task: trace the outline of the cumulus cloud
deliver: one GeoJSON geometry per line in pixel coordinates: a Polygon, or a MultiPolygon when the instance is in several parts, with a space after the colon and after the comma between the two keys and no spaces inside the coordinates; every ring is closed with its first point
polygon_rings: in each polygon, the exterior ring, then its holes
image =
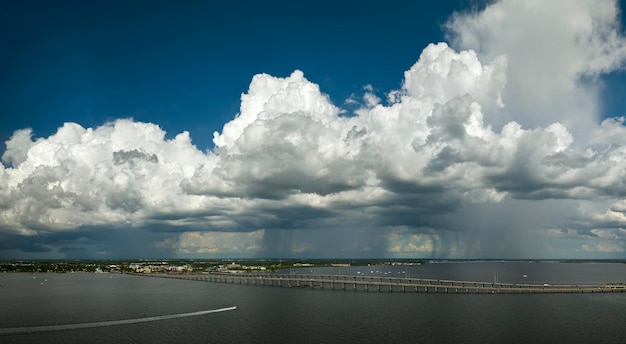
{"type": "Polygon", "coordinates": [[[30,129],[17,130],[7,144],[0,173],[0,234],[5,243],[0,252],[19,248],[63,255],[93,247],[116,256],[129,249],[120,242],[141,241],[145,251],[180,255],[339,256],[521,257],[534,256],[566,256],[573,251],[562,245],[576,233],[577,250],[620,255],[624,250],[626,160],[623,118],[599,119],[598,75],[617,69],[624,64],[624,38],[618,34],[617,8],[613,2],[544,2],[501,0],[480,12],[455,14],[447,24],[452,43],[429,44],[405,74],[400,90],[389,90],[385,102],[366,84],[363,96],[349,98],[362,106],[350,117],[299,70],[284,78],[263,74],[254,76],[246,93],[242,94],[240,112],[214,136],[215,150],[204,152],[197,149],[186,131],[168,140],[159,125],[122,118],[92,129],[66,122],[54,135],[33,141],[30,129]],[[541,244],[535,238],[548,238],[541,244]]]}
{"type": "Polygon", "coordinates": [[[2,157],[3,162],[13,166],[17,166],[21,163],[27,159],[27,153],[30,148],[33,144],[32,139],[32,129],[22,129],[20,130],[16,130],[11,137],[6,143],[6,149],[2,157]]]}
{"type": "Polygon", "coordinates": [[[497,56],[506,56],[509,67],[506,72],[507,86],[502,98],[507,108],[496,115],[488,114],[490,119],[499,126],[513,120],[528,128],[548,125],[553,122],[559,122],[583,138],[587,128],[596,124],[603,110],[599,98],[599,76],[624,67],[626,55],[625,38],[621,35],[620,12],[615,1],[579,1],[559,0],[547,2],[538,0],[525,1],[511,0],[501,0],[488,5],[483,11],[472,13],[458,13],[452,16],[447,24],[449,37],[455,47],[474,50],[482,59],[491,59],[497,56]]]}

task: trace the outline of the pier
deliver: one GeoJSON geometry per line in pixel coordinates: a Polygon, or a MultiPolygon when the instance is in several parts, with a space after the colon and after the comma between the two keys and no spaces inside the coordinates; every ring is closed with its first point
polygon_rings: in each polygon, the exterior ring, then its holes
{"type": "Polygon", "coordinates": [[[492,282],[467,281],[393,277],[334,275],[316,274],[284,274],[262,273],[223,273],[195,274],[155,274],[129,273],[138,276],[165,278],[220,283],[238,284],[242,285],[291,288],[306,288],[324,290],[356,291],[369,292],[434,293],[451,293],[458,294],[462,293],[513,294],[542,293],[604,293],[625,292],[626,284],[579,285],[523,284],[492,282]]]}

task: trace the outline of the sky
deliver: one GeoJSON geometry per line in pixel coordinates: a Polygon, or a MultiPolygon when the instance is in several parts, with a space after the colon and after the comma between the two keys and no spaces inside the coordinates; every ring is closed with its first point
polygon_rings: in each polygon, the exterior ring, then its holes
{"type": "Polygon", "coordinates": [[[265,258],[588,259],[626,259],[626,42],[621,1],[540,0],[373,1],[351,4],[333,2],[245,1],[236,2],[72,1],[0,2],[0,141],[0,259],[155,258],[197,258],[220,257],[265,258]]]}

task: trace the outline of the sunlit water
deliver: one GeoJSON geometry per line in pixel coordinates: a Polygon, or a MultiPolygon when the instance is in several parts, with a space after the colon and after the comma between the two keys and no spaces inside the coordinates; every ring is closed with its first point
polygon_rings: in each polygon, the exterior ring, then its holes
{"type": "MultiPolygon", "coordinates": [[[[435,294],[356,292],[237,285],[107,274],[0,274],[0,329],[51,326],[62,329],[30,333],[0,334],[0,343],[333,343],[425,343],[446,342],[469,343],[626,343],[626,293],[608,294],[435,294]],[[167,315],[186,314],[224,308],[237,305],[237,310],[167,319],[167,315]],[[113,325],[87,328],[73,328],[67,324],[101,323],[113,325]],[[151,319],[155,320],[133,323],[117,323],[126,319],[151,319]]],[[[499,281],[517,283],[588,284],[626,281],[626,264],[504,263],[485,262],[481,263],[445,263],[416,266],[385,266],[306,269],[297,269],[293,273],[369,274],[373,275],[492,281],[496,275],[499,281]]]]}

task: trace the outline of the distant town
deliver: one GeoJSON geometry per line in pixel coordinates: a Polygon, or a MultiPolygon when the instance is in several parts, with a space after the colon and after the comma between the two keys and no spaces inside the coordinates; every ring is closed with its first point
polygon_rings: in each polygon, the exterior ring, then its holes
{"type": "Polygon", "coordinates": [[[316,267],[341,267],[371,265],[415,265],[427,262],[425,261],[351,260],[290,260],[268,259],[255,260],[243,259],[195,260],[182,260],[54,260],[24,260],[0,261],[0,273],[22,272],[37,273],[144,273],[170,273],[175,274],[216,272],[273,271],[279,269],[316,267]]]}
{"type": "MultiPolygon", "coordinates": [[[[215,272],[253,272],[273,271],[281,269],[316,267],[340,267],[378,265],[416,265],[457,261],[466,261],[464,260],[412,260],[364,259],[342,260],[320,259],[297,260],[269,259],[222,259],[206,260],[184,259],[140,259],[138,260],[10,260],[0,261],[0,273],[13,273],[17,272],[38,273],[146,273],[192,274],[215,272]]],[[[603,262],[626,263],[626,260],[601,260],[603,262]]],[[[558,260],[562,262],[585,262],[580,260],[558,260]]],[[[527,261],[540,262],[545,260],[524,260],[527,261]]]]}

